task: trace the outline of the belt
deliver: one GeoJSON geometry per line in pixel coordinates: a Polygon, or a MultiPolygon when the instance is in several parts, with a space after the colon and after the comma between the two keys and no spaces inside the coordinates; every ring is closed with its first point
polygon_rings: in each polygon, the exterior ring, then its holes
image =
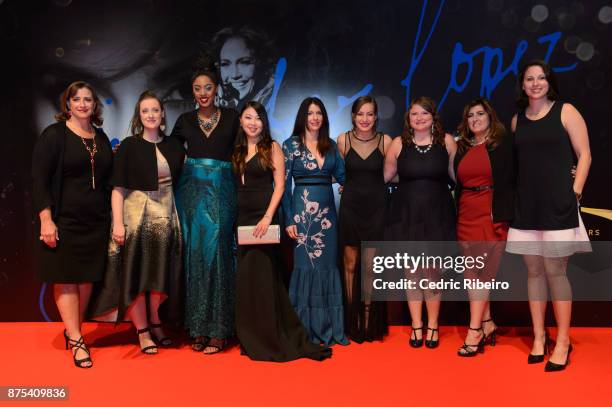
{"type": "Polygon", "coordinates": [[[332,180],[331,176],[325,175],[313,175],[311,176],[298,176],[294,177],[294,182],[296,186],[302,186],[306,185],[310,186],[319,185],[332,185],[332,180]]]}
{"type": "Polygon", "coordinates": [[[485,186],[481,186],[469,187],[463,186],[462,188],[466,190],[472,191],[476,191],[493,190],[495,186],[491,185],[483,185],[485,186]]]}

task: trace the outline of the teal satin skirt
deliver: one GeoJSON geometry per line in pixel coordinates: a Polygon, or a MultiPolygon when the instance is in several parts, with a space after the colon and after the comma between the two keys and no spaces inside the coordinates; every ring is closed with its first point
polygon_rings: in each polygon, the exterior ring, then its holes
{"type": "Polygon", "coordinates": [[[192,337],[204,336],[216,338],[227,338],[235,335],[234,323],[236,256],[235,227],[237,207],[235,180],[230,162],[211,159],[187,158],[175,192],[177,210],[184,239],[183,253],[185,282],[185,326],[192,337]]]}

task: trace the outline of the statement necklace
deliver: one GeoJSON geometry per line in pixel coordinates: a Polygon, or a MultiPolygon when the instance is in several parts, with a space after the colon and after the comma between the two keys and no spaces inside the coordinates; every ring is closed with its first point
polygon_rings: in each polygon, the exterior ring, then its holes
{"type": "Polygon", "coordinates": [[[199,113],[197,113],[197,119],[199,127],[201,128],[204,133],[209,134],[217,123],[219,119],[220,112],[218,108],[214,114],[209,118],[211,119],[202,119],[199,113]]]}
{"type": "Polygon", "coordinates": [[[433,136],[431,136],[430,141],[430,142],[424,149],[420,149],[422,148],[416,144],[416,142],[413,137],[413,144],[416,151],[422,154],[424,154],[431,150],[433,143],[433,136]]]}
{"type": "Polygon", "coordinates": [[[92,147],[90,148],[86,142],[84,137],[78,136],[80,137],[82,142],[90,156],[91,171],[92,189],[96,190],[95,189],[95,161],[94,157],[97,152],[97,146],[95,140],[95,134],[94,132],[94,136],[92,139],[92,147]]]}

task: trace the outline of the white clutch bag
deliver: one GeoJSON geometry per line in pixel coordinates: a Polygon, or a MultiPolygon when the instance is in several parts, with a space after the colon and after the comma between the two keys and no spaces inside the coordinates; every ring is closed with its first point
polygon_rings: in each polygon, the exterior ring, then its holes
{"type": "Polygon", "coordinates": [[[252,235],[256,227],[257,226],[239,226],[237,229],[237,239],[239,245],[247,245],[270,244],[280,244],[280,225],[270,225],[266,233],[262,236],[258,238],[252,235]]]}

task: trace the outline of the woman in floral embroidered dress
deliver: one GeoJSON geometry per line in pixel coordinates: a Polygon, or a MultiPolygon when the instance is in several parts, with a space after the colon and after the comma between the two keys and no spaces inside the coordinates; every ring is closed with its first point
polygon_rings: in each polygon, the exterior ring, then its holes
{"type": "Polygon", "coordinates": [[[297,242],[294,251],[294,266],[289,289],[290,299],[312,342],[328,345],[336,343],[345,345],[349,343],[344,333],[341,278],[337,266],[337,219],[332,182],[344,183],[344,165],[334,141],[329,138],[329,123],[326,110],[320,98],[305,98],[298,111],[292,136],[283,143],[286,170],[285,187],[282,204],[287,234],[297,242]]]}

